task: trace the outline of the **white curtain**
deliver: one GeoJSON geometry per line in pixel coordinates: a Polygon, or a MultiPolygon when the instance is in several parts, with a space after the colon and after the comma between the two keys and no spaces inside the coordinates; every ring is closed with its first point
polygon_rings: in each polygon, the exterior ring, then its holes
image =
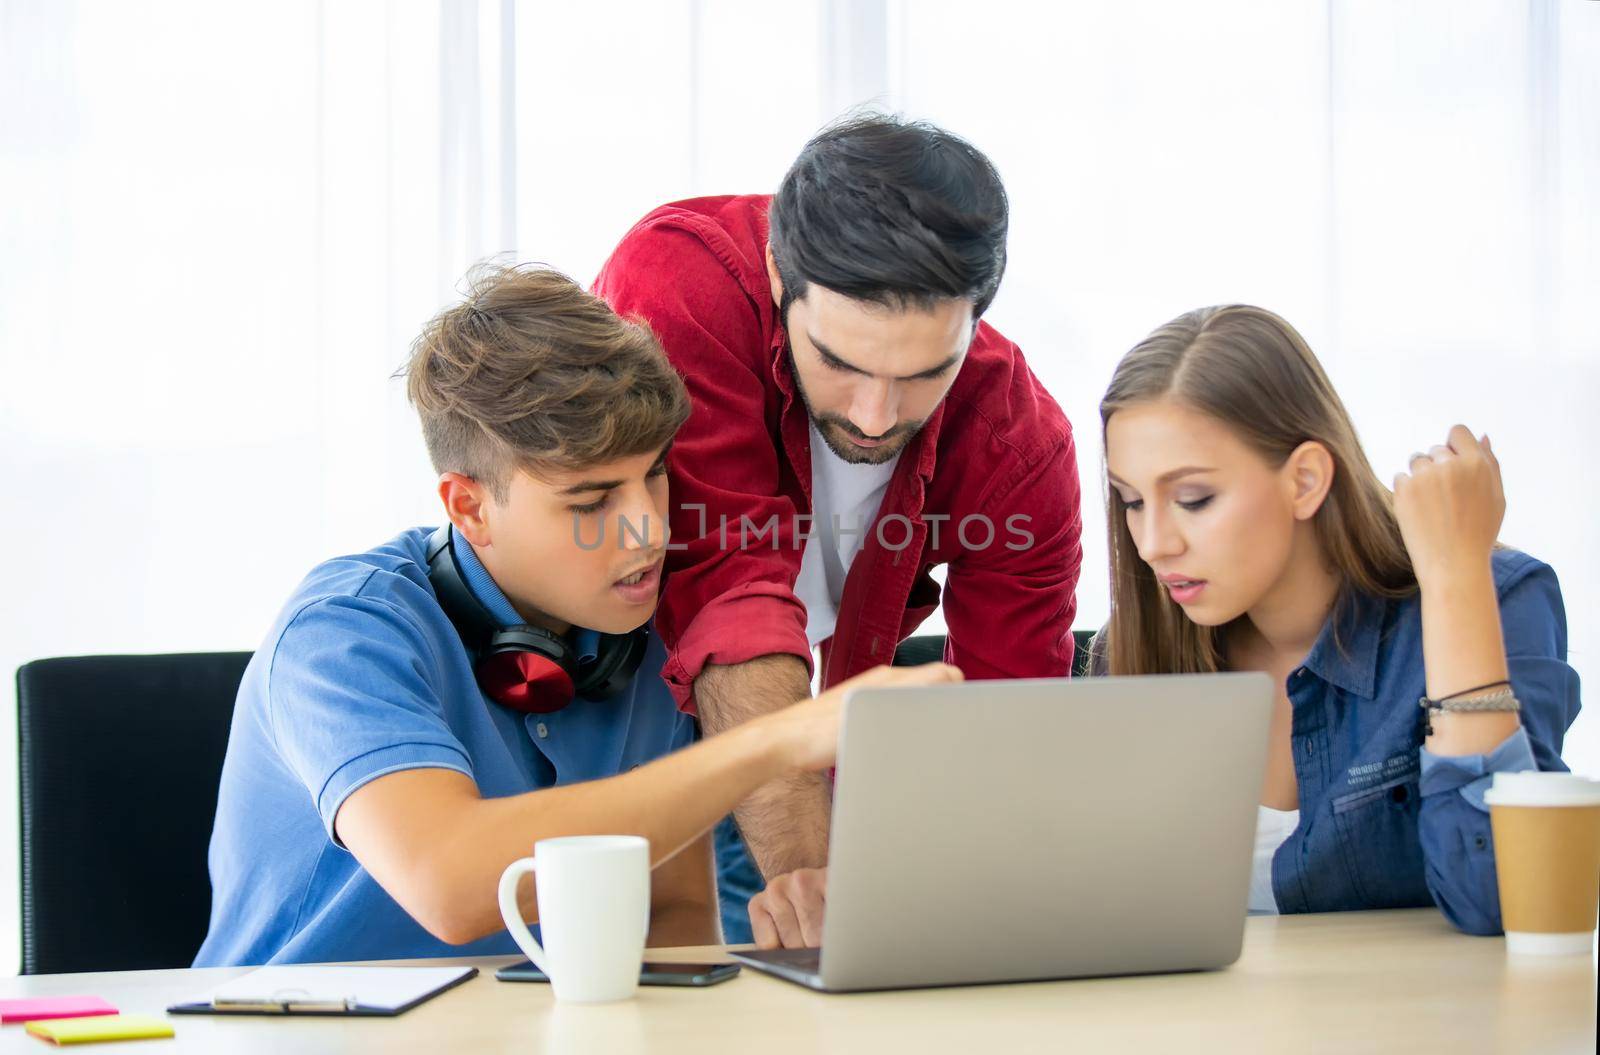
{"type": "MultiPolygon", "coordinates": [[[[1199,304],[1245,299],[1285,313],[1329,365],[1379,469],[1389,472],[1459,419],[1493,436],[1508,476],[1506,539],[1555,564],[1566,590],[1575,666],[1600,680],[1600,555],[1591,544],[1600,515],[1585,456],[1600,444],[1600,313],[1600,4],[1571,0],[1414,0],[1406,5],[1302,0],[1050,4],[940,0],[650,0],[597,4],[287,0],[269,5],[0,0],[0,445],[9,602],[0,607],[0,700],[11,700],[11,670],[50,654],[253,649],[287,592],[312,563],[437,518],[426,459],[395,371],[420,323],[451,298],[469,263],[494,254],[551,263],[586,283],[627,226],[655,204],[695,194],[771,191],[807,136],[849,106],[870,102],[937,121],[973,139],[1000,165],[1014,203],[1010,269],[990,318],[1015,340],[1076,425],[1089,504],[1079,625],[1097,625],[1106,608],[1097,403],[1117,356],[1156,324],[1199,304]]],[[[14,721],[0,725],[0,947],[15,949],[14,721]]],[[[1585,715],[1566,751],[1575,767],[1600,773],[1600,721],[1585,715]]]]}
{"type": "MultiPolygon", "coordinates": [[[[65,654],[253,649],[293,584],[319,558],[361,549],[436,516],[426,458],[400,382],[391,380],[421,322],[448,300],[472,260],[516,249],[512,6],[499,0],[441,4],[295,0],[246,7],[193,1],[0,2],[0,384],[0,467],[7,491],[0,535],[7,558],[7,601],[0,609],[0,699],[13,703],[12,670],[32,658],[65,654]]],[[[15,969],[15,721],[5,721],[0,744],[0,970],[15,969]]]]}

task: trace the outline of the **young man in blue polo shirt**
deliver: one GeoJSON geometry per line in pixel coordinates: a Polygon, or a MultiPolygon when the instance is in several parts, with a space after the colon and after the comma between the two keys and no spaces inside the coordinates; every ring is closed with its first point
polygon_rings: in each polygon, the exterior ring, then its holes
{"type": "MultiPolygon", "coordinates": [[[[652,946],[720,942],[709,831],[735,804],[764,783],[833,764],[841,694],[850,684],[700,743],[659,676],[665,653],[650,628],[667,540],[667,446],[690,410],[686,391],[647,329],[618,318],[599,300],[551,270],[509,268],[480,274],[466,302],[440,314],[417,339],[408,369],[408,393],[419,412],[448,524],[410,530],[366,553],[337,558],[316,567],[290,598],[245,673],[235,711],[209,858],[214,892],[210,927],[196,966],[514,953],[496,904],[499,873],[542,838],[589,833],[639,834],[650,840],[653,873],[652,946]]],[[[951,667],[873,670],[858,681],[924,683],[960,678],[951,667]]],[[[537,920],[533,883],[520,896],[526,919],[537,920]]]]}

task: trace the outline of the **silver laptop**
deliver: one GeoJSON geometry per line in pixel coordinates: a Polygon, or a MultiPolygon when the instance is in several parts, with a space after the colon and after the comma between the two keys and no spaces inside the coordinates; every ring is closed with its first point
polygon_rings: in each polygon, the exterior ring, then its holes
{"type": "Polygon", "coordinates": [[[1208,675],[969,682],[945,687],[861,689],[845,701],[833,810],[826,912],[821,949],[736,952],[736,960],[826,993],[1209,969],[1229,965],[1241,949],[1273,686],[1264,673],[1208,675]]]}

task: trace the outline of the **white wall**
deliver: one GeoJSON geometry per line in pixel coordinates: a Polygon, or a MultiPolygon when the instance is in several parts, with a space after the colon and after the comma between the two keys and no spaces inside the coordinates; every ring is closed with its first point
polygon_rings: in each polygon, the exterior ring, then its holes
{"type": "MultiPolygon", "coordinates": [[[[0,701],[13,714],[13,670],[28,659],[62,654],[253,649],[292,585],[318,558],[364,548],[432,515],[431,474],[400,384],[390,380],[419,324],[445,301],[470,260],[499,247],[447,206],[441,185],[493,187],[475,156],[493,148],[492,136],[444,141],[440,114],[493,109],[476,99],[458,47],[445,78],[439,60],[450,25],[436,5],[290,0],[252,10],[191,0],[131,5],[104,1],[67,4],[0,3],[0,366],[0,470],[8,487],[0,539],[8,559],[8,601],[0,610],[0,701]]],[[[0,970],[17,963],[14,720],[5,720],[0,746],[0,970]]]]}

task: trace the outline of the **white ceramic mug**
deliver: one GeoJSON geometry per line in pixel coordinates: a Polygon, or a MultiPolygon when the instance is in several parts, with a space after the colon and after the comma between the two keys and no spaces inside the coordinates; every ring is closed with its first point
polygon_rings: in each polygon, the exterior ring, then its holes
{"type": "Polygon", "coordinates": [[[649,844],[639,836],[577,836],[542,840],[535,844],[534,857],[516,860],[503,872],[499,886],[499,903],[506,926],[523,953],[549,977],[557,1000],[575,1003],[597,1003],[629,999],[637,991],[649,921],[650,901],[649,844]],[[516,891],[521,877],[535,873],[538,917],[544,944],[535,941],[521,915],[516,891]]]}

